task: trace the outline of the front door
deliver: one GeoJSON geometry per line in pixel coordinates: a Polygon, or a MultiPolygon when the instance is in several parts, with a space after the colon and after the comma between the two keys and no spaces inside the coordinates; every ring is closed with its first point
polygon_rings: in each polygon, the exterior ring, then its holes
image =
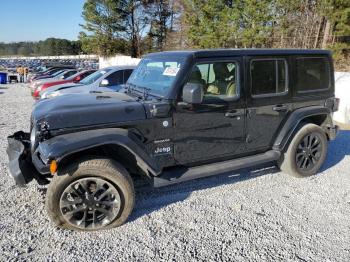
{"type": "Polygon", "coordinates": [[[198,83],[203,86],[204,96],[202,104],[186,104],[180,101],[177,105],[173,115],[174,123],[174,156],[176,161],[180,164],[191,164],[217,161],[221,159],[230,159],[244,152],[245,144],[245,116],[244,101],[240,94],[240,59],[231,58],[233,59],[222,61],[198,61],[193,67],[191,73],[187,82],[194,83],[198,83]]]}

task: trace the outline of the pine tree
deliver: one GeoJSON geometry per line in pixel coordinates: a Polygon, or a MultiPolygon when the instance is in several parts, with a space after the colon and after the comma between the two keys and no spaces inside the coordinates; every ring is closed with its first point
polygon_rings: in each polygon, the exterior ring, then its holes
{"type": "Polygon", "coordinates": [[[226,3],[229,1],[217,0],[210,0],[206,1],[196,0],[184,0],[184,8],[185,12],[184,17],[187,28],[187,37],[193,47],[198,48],[208,48],[229,47],[236,42],[234,41],[238,36],[238,9],[234,8],[231,3],[226,3]]]}
{"type": "Polygon", "coordinates": [[[217,0],[219,1],[211,0],[206,1],[192,0],[185,0],[185,20],[188,26],[188,39],[192,42],[194,47],[203,48],[228,47],[257,47],[266,46],[266,42],[268,41],[272,31],[273,20],[272,11],[272,6],[271,1],[261,0],[217,0]]]}

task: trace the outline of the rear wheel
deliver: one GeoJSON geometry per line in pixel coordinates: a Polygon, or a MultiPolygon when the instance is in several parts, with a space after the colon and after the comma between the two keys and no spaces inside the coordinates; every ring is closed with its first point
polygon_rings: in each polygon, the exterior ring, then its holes
{"type": "Polygon", "coordinates": [[[59,227],[78,230],[97,230],[110,228],[122,225],[128,218],[133,208],[134,202],[134,189],[132,179],[126,170],[118,163],[112,160],[106,159],[95,159],[93,160],[84,160],[69,166],[66,170],[63,175],[56,175],[51,182],[47,194],[46,205],[48,213],[52,221],[59,227]]]}
{"type": "Polygon", "coordinates": [[[318,171],[322,165],[326,157],[328,144],[326,135],[322,128],[314,124],[306,124],[300,128],[293,138],[286,151],[282,156],[278,163],[281,170],[291,175],[298,177],[305,177],[315,175],[318,171]]]}

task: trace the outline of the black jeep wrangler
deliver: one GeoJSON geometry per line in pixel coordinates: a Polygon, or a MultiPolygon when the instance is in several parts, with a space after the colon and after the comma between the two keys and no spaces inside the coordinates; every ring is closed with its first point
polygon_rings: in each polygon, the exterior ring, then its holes
{"type": "Polygon", "coordinates": [[[252,166],[275,162],[285,172],[298,177],[304,177],[316,174],[324,161],[327,153],[327,141],[336,138],[337,128],[332,121],[332,112],[337,111],[338,101],[334,96],[334,77],[332,60],[330,51],[307,50],[226,49],[153,53],[144,57],[129,79],[123,91],[111,93],[70,94],[38,102],[32,112],[30,133],[18,132],[8,138],[9,169],[17,184],[23,185],[34,179],[43,184],[50,182],[47,193],[47,210],[52,220],[60,227],[84,230],[94,230],[119,226],[127,220],[133,208],[135,199],[133,180],[138,176],[145,178],[154,188],[252,166]]]}

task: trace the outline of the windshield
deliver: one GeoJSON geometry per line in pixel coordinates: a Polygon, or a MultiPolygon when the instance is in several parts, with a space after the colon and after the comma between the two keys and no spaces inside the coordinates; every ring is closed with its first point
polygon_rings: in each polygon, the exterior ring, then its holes
{"type": "Polygon", "coordinates": [[[60,70],[52,74],[53,77],[55,77],[63,73],[65,70],[60,70]]]}
{"type": "Polygon", "coordinates": [[[140,62],[138,66],[133,72],[127,82],[127,85],[142,90],[146,88],[149,93],[159,96],[164,96],[167,94],[176,78],[176,76],[184,62],[184,58],[170,57],[172,58],[145,58],[140,62]]]}
{"type": "Polygon", "coordinates": [[[95,72],[83,79],[84,80],[79,81],[79,85],[80,84],[86,85],[91,84],[97,80],[102,76],[106,74],[108,72],[112,70],[110,69],[102,69],[100,70],[95,72]]]}

